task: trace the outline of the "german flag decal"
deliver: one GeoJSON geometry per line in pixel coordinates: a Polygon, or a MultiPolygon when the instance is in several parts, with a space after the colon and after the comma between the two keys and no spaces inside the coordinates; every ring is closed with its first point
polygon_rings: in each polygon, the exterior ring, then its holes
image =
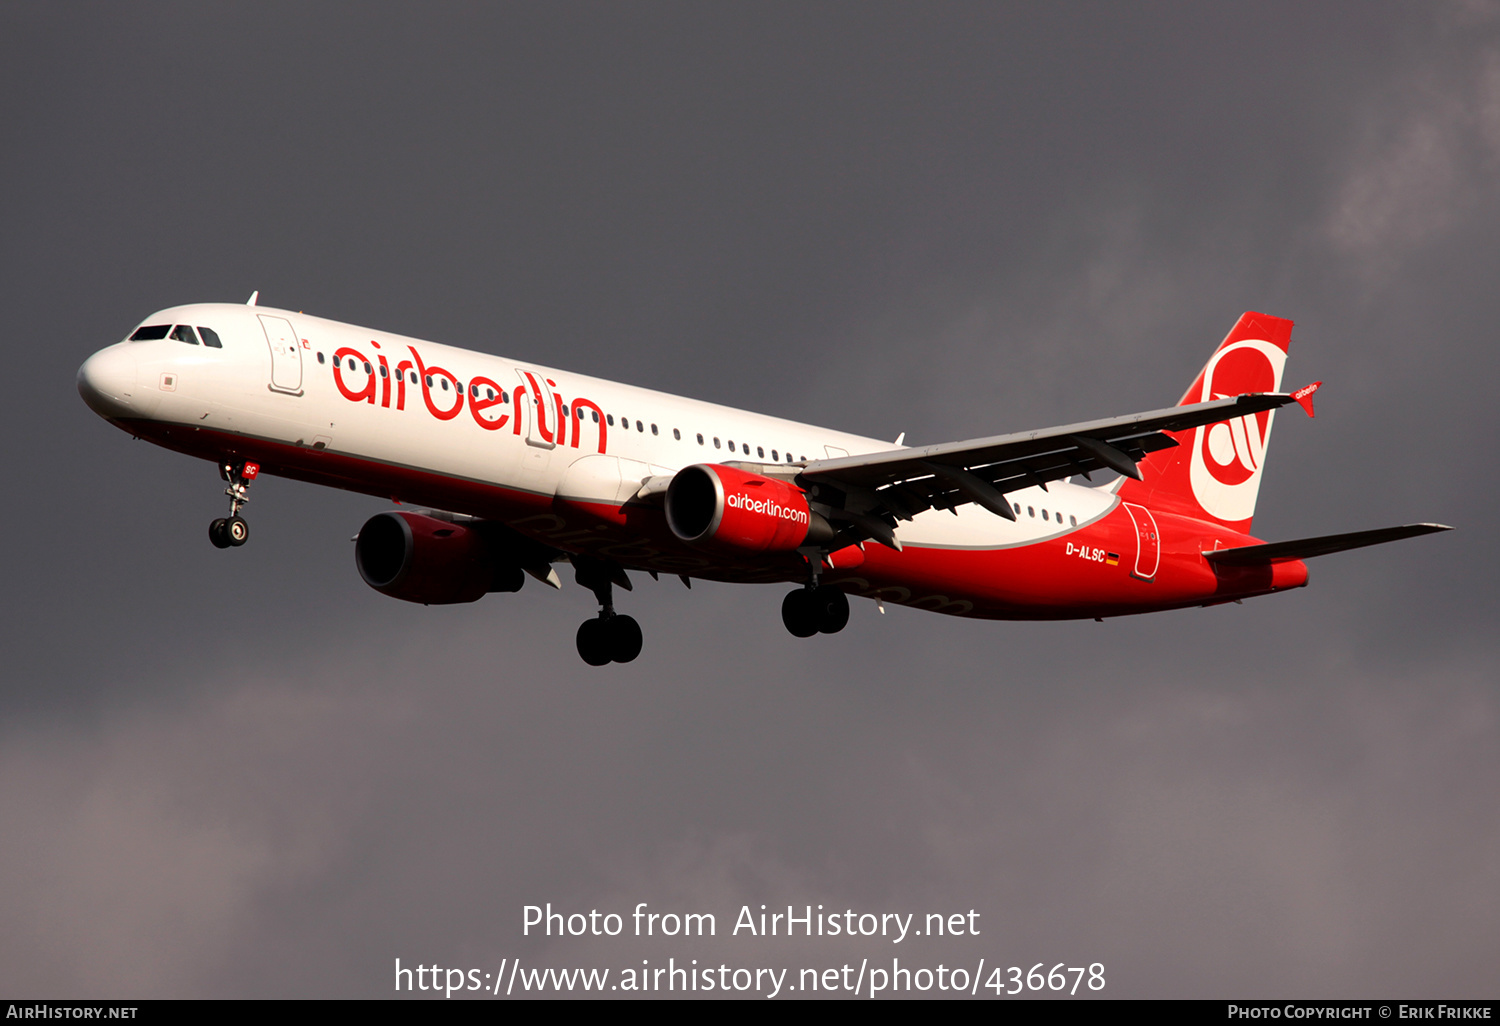
{"type": "Polygon", "coordinates": [[[1117,553],[1107,552],[1106,557],[1106,564],[1112,566],[1118,565],[1119,556],[1117,553]]]}

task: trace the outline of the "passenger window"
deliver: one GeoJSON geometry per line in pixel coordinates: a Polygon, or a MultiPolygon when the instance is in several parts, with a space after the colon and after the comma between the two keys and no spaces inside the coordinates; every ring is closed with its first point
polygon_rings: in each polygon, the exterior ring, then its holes
{"type": "Polygon", "coordinates": [[[187,325],[178,325],[172,330],[171,337],[179,341],[189,344],[198,345],[198,340],[191,326],[187,325]]]}
{"type": "Polygon", "coordinates": [[[652,422],[651,427],[651,432],[654,436],[658,435],[658,429],[656,424],[652,422]]]}
{"type": "Polygon", "coordinates": [[[777,450],[773,449],[772,452],[772,460],[778,462],[780,458],[777,450]]]}
{"type": "Polygon", "coordinates": [[[418,384],[418,375],[414,370],[410,372],[410,382],[413,386],[418,384]]]}
{"type": "Polygon", "coordinates": [[[448,379],[445,377],[440,378],[441,385],[442,391],[449,391],[448,379]]]}
{"type": "Polygon", "coordinates": [[[600,420],[600,417],[598,411],[591,411],[591,416],[593,423],[598,424],[600,420]]]}
{"type": "Polygon", "coordinates": [[[720,448],[721,446],[719,437],[715,436],[713,439],[713,443],[716,449],[720,448]]]}
{"type": "Polygon", "coordinates": [[[728,448],[730,452],[736,452],[734,440],[729,440],[727,444],[728,448]]]}
{"type": "Polygon", "coordinates": [[[372,366],[368,361],[363,363],[364,372],[368,374],[372,373],[372,366]]]}
{"type": "Polygon", "coordinates": [[[1030,517],[1035,518],[1036,514],[1034,507],[1028,506],[1028,513],[1030,517]]]}
{"type": "Polygon", "coordinates": [[[1013,503],[1013,508],[1015,513],[1018,514],[1022,511],[1019,503],[1013,503]]]}
{"type": "Polygon", "coordinates": [[[1070,525],[1076,527],[1077,523],[1076,516],[1071,514],[1069,517],[1070,525]]]}
{"type": "Polygon", "coordinates": [[[210,328],[199,326],[197,330],[201,337],[204,345],[213,348],[222,348],[221,340],[216,332],[210,328]]]}
{"type": "Polygon", "coordinates": [[[681,440],[681,436],[680,429],[674,428],[673,433],[674,440],[681,440]]]}
{"type": "Polygon", "coordinates": [[[486,388],[486,398],[489,400],[495,400],[495,394],[493,389],[486,388]]]}
{"type": "Polygon", "coordinates": [[[388,371],[386,366],[383,363],[379,368],[379,373],[382,378],[388,377],[388,371]]]}
{"type": "Polygon", "coordinates": [[[353,357],[348,357],[348,367],[351,372],[356,370],[357,368],[356,362],[353,357]]]}
{"type": "Polygon", "coordinates": [[[1043,509],[1042,512],[1042,519],[1045,521],[1049,520],[1049,515],[1047,510],[1043,509]]]}
{"type": "Polygon", "coordinates": [[[562,413],[564,417],[570,416],[570,410],[568,404],[564,404],[562,407],[562,413]]]}
{"type": "Polygon", "coordinates": [[[764,460],[765,454],[763,447],[757,446],[757,457],[764,460]]]}
{"type": "Polygon", "coordinates": [[[697,443],[700,445],[704,445],[704,436],[699,432],[696,436],[697,443]]]}
{"type": "Polygon", "coordinates": [[[317,353],[317,360],[320,365],[325,364],[325,359],[324,355],[321,351],[317,353]]]}
{"type": "Polygon", "coordinates": [[[789,464],[794,462],[792,453],[788,452],[786,456],[786,462],[789,464]]]}
{"type": "Polygon", "coordinates": [[[430,389],[433,385],[433,379],[431,375],[425,375],[424,378],[425,386],[430,389]]]}
{"type": "Polygon", "coordinates": [[[638,432],[644,433],[644,427],[642,421],[638,420],[635,423],[638,432]]]}
{"type": "Polygon", "coordinates": [[[608,426],[615,426],[615,420],[612,414],[606,414],[606,422],[608,426]]]}
{"type": "Polygon", "coordinates": [[[129,341],[160,340],[166,338],[168,333],[171,329],[170,325],[141,326],[129,337],[129,341]]]}

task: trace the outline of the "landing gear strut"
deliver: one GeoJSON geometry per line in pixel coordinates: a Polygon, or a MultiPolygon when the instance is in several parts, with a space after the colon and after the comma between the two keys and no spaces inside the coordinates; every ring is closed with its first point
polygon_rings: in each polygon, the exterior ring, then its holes
{"type": "Polygon", "coordinates": [[[226,518],[217,518],[211,522],[209,529],[210,540],[217,548],[239,547],[248,540],[249,532],[248,524],[239,514],[240,509],[248,502],[248,486],[259,474],[259,465],[253,462],[230,463],[226,461],[219,466],[221,477],[230,484],[224,493],[231,499],[230,516],[226,518]]]}
{"type": "Polygon", "coordinates": [[[574,556],[575,575],[579,584],[591,589],[600,603],[601,610],[596,617],[585,621],[579,627],[576,638],[577,650],[585,662],[592,666],[602,666],[612,662],[626,663],[634,660],[640,653],[643,643],[642,631],[634,617],[615,613],[612,600],[612,584],[618,582],[629,591],[631,586],[623,570],[611,563],[574,556]]]}

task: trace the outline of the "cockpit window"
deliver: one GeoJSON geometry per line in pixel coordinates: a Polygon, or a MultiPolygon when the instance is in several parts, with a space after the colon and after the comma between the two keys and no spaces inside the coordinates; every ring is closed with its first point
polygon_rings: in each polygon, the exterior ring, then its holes
{"type": "Polygon", "coordinates": [[[188,344],[197,345],[199,344],[197,337],[192,327],[188,325],[177,325],[171,333],[171,337],[177,340],[188,344]]]}
{"type": "Polygon", "coordinates": [[[202,338],[204,345],[213,348],[222,348],[222,344],[219,336],[213,329],[201,326],[198,326],[198,331],[202,338]]]}
{"type": "Polygon", "coordinates": [[[130,341],[159,340],[166,338],[172,326],[164,324],[139,327],[129,338],[130,341]]]}

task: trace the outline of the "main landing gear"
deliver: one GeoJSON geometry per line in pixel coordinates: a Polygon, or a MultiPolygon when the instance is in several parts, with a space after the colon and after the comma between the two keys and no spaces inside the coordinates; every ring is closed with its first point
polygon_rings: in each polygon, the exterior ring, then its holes
{"type": "Polygon", "coordinates": [[[230,484],[224,493],[231,498],[230,516],[226,518],[215,518],[209,526],[209,537],[214,546],[221,549],[241,546],[248,540],[249,532],[248,524],[239,514],[240,509],[248,502],[248,487],[258,474],[260,466],[253,462],[232,463],[224,462],[219,467],[221,477],[230,484]]]}
{"type": "Polygon", "coordinates": [[[782,606],[782,619],[788,631],[796,637],[805,638],[818,633],[832,634],[841,631],[848,624],[850,609],[846,594],[832,585],[810,585],[786,594],[782,606]]]}
{"type": "Polygon", "coordinates": [[[596,617],[585,621],[579,627],[576,638],[577,650],[584,661],[591,666],[602,666],[612,662],[629,663],[640,654],[643,643],[642,632],[635,618],[614,612],[612,597],[612,584],[619,583],[627,590],[632,590],[629,580],[622,568],[598,560],[574,557],[575,576],[579,584],[592,589],[602,608],[596,617]]]}
{"type": "Polygon", "coordinates": [[[801,550],[808,563],[809,581],[805,587],[787,594],[782,603],[782,619],[788,631],[796,637],[805,638],[820,632],[828,634],[838,633],[848,624],[850,612],[847,596],[835,586],[820,584],[819,577],[822,564],[822,554],[815,551],[801,550]]]}

